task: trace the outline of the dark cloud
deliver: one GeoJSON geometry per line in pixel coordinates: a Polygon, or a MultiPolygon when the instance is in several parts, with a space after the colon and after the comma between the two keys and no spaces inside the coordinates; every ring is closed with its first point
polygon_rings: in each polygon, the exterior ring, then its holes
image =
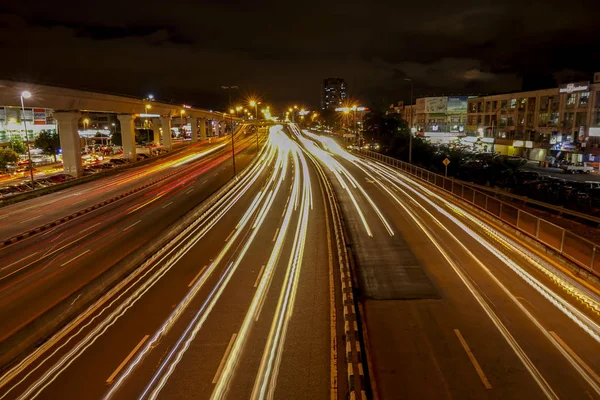
{"type": "Polygon", "coordinates": [[[0,45],[6,56],[0,66],[2,78],[36,81],[142,96],[152,91],[157,97],[209,107],[224,107],[227,97],[220,87],[224,84],[235,84],[241,87],[239,96],[258,94],[275,103],[303,102],[312,105],[318,104],[320,83],[325,76],[345,76],[352,97],[366,101],[408,99],[410,86],[404,78],[413,79],[415,95],[500,92],[553,85],[565,79],[588,77],[600,66],[600,46],[595,35],[599,9],[594,1],[567,3],[551,0],[539,3],[508,0],[503,2],[455,0],[451,1],[433,0],[428,2],[370,1],[329,2],[309,0],[302,2],[276,2],[218,0],[206,1],[142,1],[105,0],[101,2],[14,2],[0,6],[0,45]]]}

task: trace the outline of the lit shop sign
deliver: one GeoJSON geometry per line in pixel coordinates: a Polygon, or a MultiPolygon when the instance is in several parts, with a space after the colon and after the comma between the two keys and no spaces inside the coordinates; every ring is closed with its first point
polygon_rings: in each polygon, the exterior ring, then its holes
{"type": "Polygon", "coordinates": [[[366,107],[355,107],[357,108],[351,107],[352,108],[346,107],[339,107],[335,108],[335,111],[340,112],[344,112],[355,111],[355,110],[360,112],[368,110],[368,108],[366,107]]]}
{"type": "Polygon", "coordinates": [[[559,93],[566,93],[568,94],[578,92],[584,92],[589,91],[590,86],[589,82],[580,82],[576,83],[571,83],[564,85],[559,86],[559,93]]]}
{"type": "Polygon", "coordinates": [[[516,140],[514,141],[513,142],[513,147],[519,147],[532,148],[533,146],[533,145],[532,141],[528,141],[516,140]]]}

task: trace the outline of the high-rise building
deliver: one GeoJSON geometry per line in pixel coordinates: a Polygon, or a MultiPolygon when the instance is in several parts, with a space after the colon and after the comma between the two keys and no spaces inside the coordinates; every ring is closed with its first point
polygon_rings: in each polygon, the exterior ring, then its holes
{"type": "Polygon", "coordinates": [[[323,110],[328,109],[333,109],[337,107],[341,107],[346,99],[346,85],[344,79],[340,78],[326,78],[323,82],[322,97],[321,102],[321,106],[323,110]]]}

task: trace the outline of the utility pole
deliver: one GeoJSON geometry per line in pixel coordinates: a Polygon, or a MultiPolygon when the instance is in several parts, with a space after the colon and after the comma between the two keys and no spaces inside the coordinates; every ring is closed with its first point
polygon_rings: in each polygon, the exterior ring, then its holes
{"type": "Polygon", "coordinates": [[[412,79],[408,78],[404,78],[405,81],[409,81],[410,83],[410,118],[409,127],[410,131],[409,138],[409,163],[412,163],[412,147],[413,131],[412,133],[413,125],[412,121],[413,117],[412,118],[413,110],[413,83],[412,79]]]}
{"type": "Polygon", "coordinates": [[[21,104],[22,117],[22,121],[24,126],[26,142],[27,146],[28,161],[29,161],[28,167],[30,172],[30,177],[31,181],[32,189],[35,189],[33,171],[33,167],[30,150],[30,143],[28,134],[27,129],[26,119],[24,105],[24,98],[28,100],[31,96],[31,93],[28,91],[23,91],[20,96],[21,104]]]}
{"type": "MultiPolygon", "coordinates": [[[[234,143],[234,138],[233,119],[233,115],[231,112],[231,125],[232,123],[231,132],[231,138],[232,156],[233,172],[234,178],[236,175],[235,152],[234,143]]],[[[232,108],[231,95],[231,90],[234,89],[238,89],[238,86],[232,85],[228,86],[221,86],[221,88],[228,91],[229,97],[229,106],[230,110],[232,108]]]]}

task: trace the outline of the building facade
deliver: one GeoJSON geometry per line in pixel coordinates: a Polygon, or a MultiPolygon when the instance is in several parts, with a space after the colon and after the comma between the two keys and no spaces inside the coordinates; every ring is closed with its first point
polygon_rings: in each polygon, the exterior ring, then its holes
{"type": "Polygon", "coordinates": [[[543,161],[550,157],[558,158],[573,162],[598,162],[600,138],[600,83],[579,82],[566,84],[556,88],[472,98],[468,100],[467,124],[466,129],[468,135],[493,138],[495,143],[495,151],[500,154],[521,156],[530,160],[543,161]]]}
{"type": "Polygon", "coordinates": [[[345,103],[346,97],[346,87],[345,80],[341,78],[326,78],[323,82],[321,101],[322,110],[333,109],[340,107],[345,103]]]}

